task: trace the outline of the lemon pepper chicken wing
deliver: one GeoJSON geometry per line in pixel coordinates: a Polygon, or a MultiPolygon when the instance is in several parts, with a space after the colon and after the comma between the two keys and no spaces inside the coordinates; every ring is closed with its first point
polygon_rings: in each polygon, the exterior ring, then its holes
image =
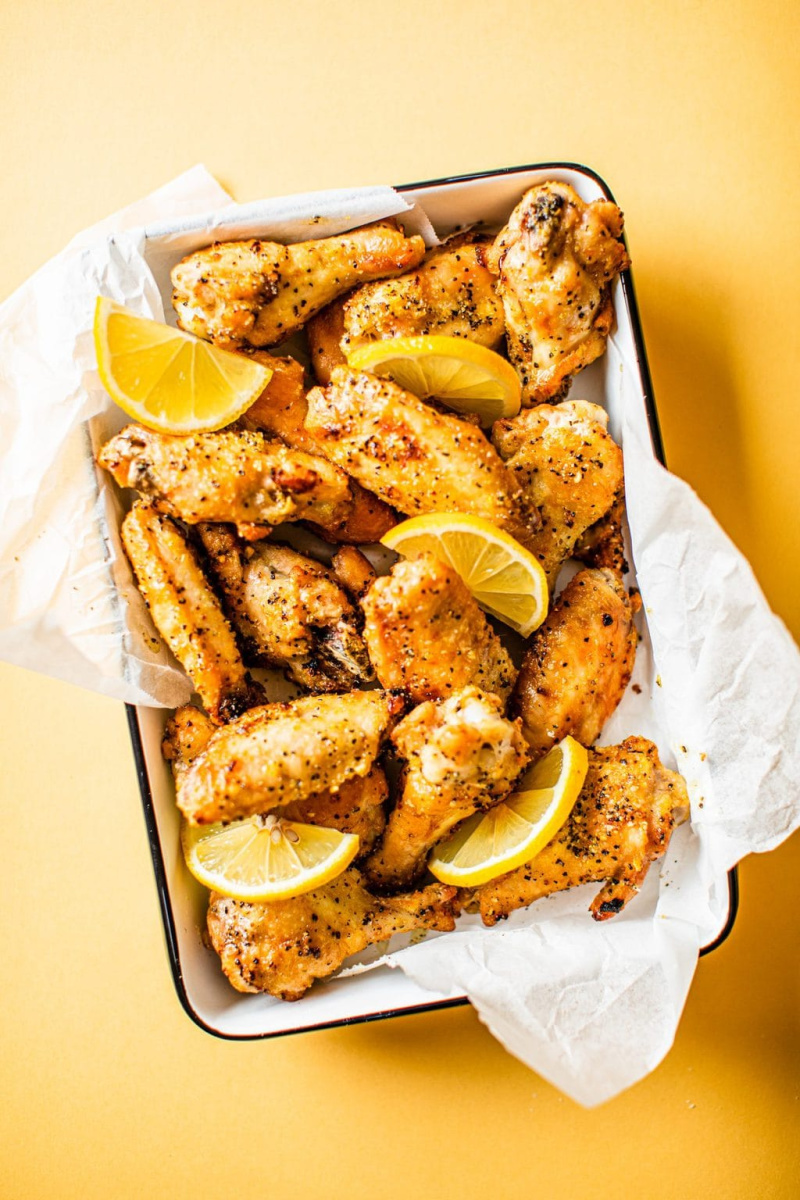
{"type": "Polygon", "coordinates": [[[497,289],[503,301],[510,357],[523,381],[523,404],[544,402],[564,396],[572,376],[604,353],[614,314],[610,288],[616,276],[630,264],[622,240],[623,216],[617,205],[601,199],[586,204],[568,184],[550,182],[531,188],[522,198],[486,258],[490,269],[498,275],[497,289]]]}
{"type": "MultiPolygon", "coordinates": [[[[273,369],[273,374],[265,390],[247,411],[242,421],[245,427],[278,436],[287,446],[318,456],[322,452],[314,437],[305,427],[307,407],[303,367],[294,359],[274,357],[265,352],[256,351],[250,356],[273,369]]],[[[320,515],[315,516],[315,523],[323,537],[328,540],[365,544],[377,542],[397,521],[391,508],[333,465],[332,470],[338,470],[344,483],[350,485],[350,506],[334,519],[323,522],[320,515]]]]}
{"type": "Polygon", "coordinates": [[[306,427],[313,433],[325,455],[390,504],[409,515],[440,511],[472,513],[489,519],[522,541],[527,541],[537,518],[526,506],[519,483],[478,427],[456,416],[439,411],[385,378],[337,367],[330,386],[309,391],[306,427]]]}
{"type": "Polygon", "coordinates": [[[419,262],[425,253],[424,241],[418,236],[407,238],[394,222],[383,221],[334,236],[286,246],[260,239],[215,244],[186,257],[172,270],[173,302],[181,328],[229,349],[266,347],[277,344],[302,328],[315,313],[358,283],[400,273],[419,262]]]}
{"type": "Polygon", "coordinates": [[[403,689],[415,703],[430,699],[441,699],[470,684],[507,699],[516,675],[512,660],[468,589],[455,570],[429,554],[395,563],[390,575],[376,579],[362,602],[365,617],[364,636],[378,678],[384,687],[403,689]]]}
{"type": "Polygon", "coordinates": [[[583,401],[567,401],[557,405],[543,405],[523,411],[516,418],[495,421],[492,436],[494,444],[541,520],[528,545],[541,563],[552,591],[562,564],[570,555],[583,534],[608,514],[623,493],[624,483],[622,452],[607,431],[608,416],[600,406],[583,401]]]}
{"type": "Polygon", "coordinates": [[[406,762],[399,802],[389,816],[383,839],[365,866],[369,878],[377,887],[392,889],[408,884],[423,870],[428,851],[456,825],[476,811],[487,808],[508,793],[529,760],[528,751],[518,722],[505,719],[501,700],[470,685],[441,702],[428,701],[418,706],[397,726],[391,739],[406,762]]]}
{"type": "Polygon", "coordinates": [[[512,699],[512,710],[521,718],[523,731],[535,758],[541,757],[568,734],[587,747],[598,738],[604,725],[616,709],[629,682],[634,664],[637,636],[633,617],[639,606],[638,593],[632,602],[616,572],[604,569],[584,569],[578,572],[562,591],[547,618],[529,642],[512,699]]]}
{"type": "Polygon", "coordinates": [[[355,691],[340,695],[309,696],[286,703],[273,703],[252,708],[237,720],[221,728],[176,780],[177,805],[192,824],[208,824],[266,812],[327,790],[335,792],[349,779],[368,775],[390,729],[403,706],[399,699],[382,691],[355,691]]]}
{"type": "Polygon", "coordinates": [[[194,552],[176,523],[146,502],[137,501],[122,523],[121,538],[142,595],[157,629],[190,678],[206,709],[215,722],[228,720],[263,700],[263,691],[250,677],[245,668],[232,630],[194,552]]]}
{"type": "Polygon", "coordinates": [[[591,904],[592,916],[602,921],[618,913],[641,887],[651,863],[665,854],[673,828],[686,817],[689,802],[684,778],[662,766],[656,745],[640,737],[629,737],[621,745],[589,750],[589,771],[572,813],[558,834],[531,862],[478,888],[475,894],[484,923],[491,926],[514,910],[549,894],[589,882],[604,882],[591,904]]]}
{"type": "Polygon", "coordinates": [[[346,352],[372,341],[401,336],[436,335],[462,337],[493,349],[499,345],[504,333],[503,307],[495,289],[494,277],[485,264],[485,255],[492,238],[469,231],[449,237],[443,244],[429,251],[421,265],[395,278],[363,285],[330,306],[309,324],[308,333],[315,373],[321,384],[330,382],[332,368],[345,362],[346,352]]]}
{"type": "Polygon", "coordinates": [[[262,537],[270,525],[302,519],[332,521],[346,514],[352,498],[346,478],[324,459],[289,448],[256,432],[225,431],[187,436],[169,436],[130,424],[105,445],[97,459],[121,487],[134,488],[149,498],[155,507],[192,525],[202,522],[228,522],[236,525],[243,537],[262,537]]]}
{"type": "Polygon", "coordinates": [[[346,691],[375,677],[361,633],[356,610],[330,570],[288,547],[262,541],[253,545],[241,541],[230,526],[201,524],[197,527],[213,573],[222,590],[229,613],[243,641],[250,660],[264,666],[285,667],[289,678],[312,691],[346,691]]]}
{"type": "Polygon", "coordinates": [[[417,892],[380,899],[367,892],[359,872],[351,868],[324,887],[292,899],[260,904],[237,901],[212,893],[208,913],[208,927],[211,943],[220,958],[223,971],[235,989],[244,992],[266,992],[285,1000],[298,1000],[315,980],[325,978],[338,969],[347,957],[395,934],[417,930],[451,931],[455,927],[453,904],[456,889],[435,883],[417,892]]]}

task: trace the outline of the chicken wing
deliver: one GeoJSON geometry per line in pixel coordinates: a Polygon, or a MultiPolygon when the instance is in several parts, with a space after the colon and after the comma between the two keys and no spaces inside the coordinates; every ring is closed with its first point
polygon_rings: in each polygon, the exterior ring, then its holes
{"type": "Polygon", "coordinates": [[[362,602],[365,618],[364,635],[371,660],[382,686],[404,690],[414,703],[445,698],[470,684],[507,699],[517,674],[511,659],[469,590],[454,569],[429,554],[397,562],[389,575],[376,579],[362,602]]]}
{"type": "Polygon", "coordinates": [[[586,204],[568,184],[550,182],[531,188],[522,198],[486,256],[487,265],[498,276],[497,289],[504,306],[509,355],[523,381],[523,405],[553,400],[565,395],[572,376],[603,354],[614,317],[611,286],[616,276],[630,264],[622,241],[623,215],[615,204],[601,199],[586,204]]]}
{"type": "Polygon", "coordinates": [[[624,516],[624,495],[620,493],[608,513],[585,531],[578,540],[572,552],[573,557],[593,567],[610,569],[621,575],[626,574],[628,570],[622,524],[624,516]]]}
{"type": "Polygon", "coordinates": [[[318,441],[322,452],[370,490],[407,515],[439,511],[474,513],[497,523],[521,540],[528,540],[536,521],[535,514],[527,510],[519,484],[478,427],[456,416],[440,412],[387,379],[338,367],[328,388],[316,388],[309,392],[306,425],[318,441]]]}
{"type": "Polygon", "coordinates": [[[413,893],[378,900],[365,889],[358,871],[350,868],[327,886],[293,899],[260,904],[237,901],[212,893],[207,917],[211,944],[220,957],[222,969],[234,988],[242,992],[267,992],[284,1000],[298,1000],[316,980],[332,975],[349,956],[395,934],[419,929],[449,931],[455,928],[453,902],[455,889],[438,883],[413,893]]]}
{"type": "MultiPolygon", "coordinates": [[[[273,368],[273,375],[264,391],[247,412],[242,420],[244,427],[278,436],[287,446],[318,456],[322,451],[312,434],[307,431],[304,424],[307,412],[303,367],[293,359],[274,357],[265,352],[257,351],[250,356],[273,368]]],[[[334,520],[323,523],[317,516],[316,523],[322,536],[328,540],[363,544],[376,543],[396,522],[396,517],[389,506],[340,471],[343,481],[349,485],[351,500],[349,509],[334,520]]]]}
{"type": "Polygon", "coordinates": [[[402,710],[402,700],[382,691],[355,691],[341,695],[309,696],[286,703],[273,703],[253,708],[236,721],[221,728],[176,781],[177,805],[192,824],[208,824],[260,813],[298,801],[325,790],[336,792],[347,780],[368,774],[396,717],[402,710]]]}
{"type": "Polygon", "coordinates": [[[346,352],[369,342],[401,336],[440,335],[465,338],[494,349],[504,337],[504,321],[502,304],[495,290],[495,279],[483,261],[492,238],[470,231],[457,234],[429,252],[420,267],[392,279],[363,285],[325,310],[308,325],[308,336],[315,373],[320,383],[329,384],[333,367],[344,363],[346,352]]]}
{"type": "Polygon", "coordinates": [[[190,678],[205,707],[215,722],[230,720],[264,699],[263,690],[251,679],[244,666],[234,635],[193,551],[175,522],[145,502],[138,500],[122,522],[121,538],[142,595],[157,629],[190,678]]]}
{"type": "Polygon", "coordinates": [[[346,515],[352,502],[347,479],[326,460],[289,448],[258,433],[242,431],[225,431],[187,436],[167,436],[130,424],[104,446],[97,461],[111,473],[120,487],[134,488],[150,498],[155,507],[192,525],[202,522],[228,522],[236,525],[245,538],[262,537],[273,524],[304,519],[332,522],[346,515]]]}
{"type": "Polygon", "coordinates": [[[508,793],[530,758],[519,722],[506,720],[500,699],[470,685],[439,703],[428,701],[418,706],[397,726],[391,739],[406,762],[400,800],[390,815],[382,841],[365,866],[366,874],[378,888],[391,890],[408,884],[423,870],[428,851],[456,825],[476,811],[487,808],[508,793]]]}
{"type": "Polygon", "coordinates": [[[589,751],[589,768],[583,787],[571,815],[558,834],[531,862],[478,888],[475,894],[484,923],[491,926],[517,908],[526,906],[543,896],[588,882],[604,882],[590,907],[595,920],[604,920],[618,913],[642,885],[650,863],[664,855],[674,826],[684,819],[688,811],[688,797],[683,777],[661,766],[656,745],[640,737],[629,737],[619,745],[589,751]]]}
{"type": "Polygon", "coordinates": [[[493,442],[530,503],[538,513],[542,524],[529,541],[530,550],[540,559],[552,592],[561,566],[586,530],[606,515],[622,494],[624,485],[622,451],[607,431],[608,416],[602,407],[583,401],[567,401],[554,406],[544,405],[522,412],[515,418],[496,421],[493,430],[493,442]]]}
{"type": "Polygon", "coordinates": [[[337,578],[350,594],[359,599],[363,596],[376,578],[377,574],[369,561],[362,552],[354,546],[344,545],[333,555],[331,568],[337,578]]]}
{"type": "MultiPolygon", "coordinates": [[[[385,805],[388,798],[388,786],[385,774],[376,764],[366,776],[355,776],[343,783],[337,792],[323,791],[281,807],[280,816],[286,819],[355,834],[360,838],[359,859],[370,852],[385,827],[385,805]]],[[[176,783],[183,777],[192,761],[205,749],[217,727],[200,709],[188,704],[173,713],[167,722],[162,747],[163,757],[170,762],[176,783]]]]}
{"type": "Polygon", "coordinates": [[[266,541],[250,544],[239,539],[231,526],[202,524],[197,527],[213,573],[222,590],[228,612],[244,643],[248,660],[266,667],[285,667],[287,677],[309,690],[325,692],[347,691],[374,678],[356,610],[330,570],[289,548],[266,541]]]}
{"type": "Polygon", "coordinates": [[[172,271],[173,303],[181,328],[229,349],[265,347],[278,344],[303,327],[316,312],[358,283],[394,275],[418,264],[426,251],[421,237],[406,238],[395,222],[383,221],[336,236],[286,246],[259,239],[215,244],[185,257],[172,271]]]}
{"type": "Polygon", "coordinates": [[[565,587],[547,618],[529,642],[512,699],[512,711],[521,718],[523,730],[535,760],[569,734],[588,747],[599,737],[605,722],[616,709],[629,682],[633,668],[637,641],[633,617],[639,606],[638,593],[632,602],[618,575],[610,570],[581,569],[565,587]]]}

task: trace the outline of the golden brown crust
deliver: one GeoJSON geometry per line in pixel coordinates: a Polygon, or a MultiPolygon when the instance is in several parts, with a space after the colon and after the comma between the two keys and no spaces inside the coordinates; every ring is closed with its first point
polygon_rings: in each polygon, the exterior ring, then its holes
{"type": "Polygon", "coordinates": [[[367,558],[355,546],[345,545],[339,548],[332,558],[331,569],[347,591],[357,599],[362,597],[377,577],[376,572],[367,558]]]}
{"type": "Polygon", "coordinates": [[[343,783],[337,792],[326,791],[315,794],[303,800],[282,807],[278,810],[281,817],[288,820],[334,829],[359,836],[360,843],[357,861],[370,853],[385,827],[386,817],[385,805],[390,795],[386,776],[381,767],[376,765],[366,776],[353,778],[343,783]]]}
{"type": "Polygon", "coordinates": [[[341,344],[345,333],[344,320],[344,307],[348,297],[341,297],[326,307],[310,321],[307,327],[308,344],[315,378],[318,384],[325,386],[330,383],[333,370],[339,366],[344,366],[348,363],[341,344]]]}

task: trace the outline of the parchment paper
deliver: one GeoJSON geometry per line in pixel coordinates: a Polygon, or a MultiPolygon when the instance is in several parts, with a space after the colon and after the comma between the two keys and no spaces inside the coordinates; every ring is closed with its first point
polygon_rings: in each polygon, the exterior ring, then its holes
{"type": "MultiPolygon", "coordinates": [[[[614,920],[597,925],[587,913],[594,886],[544,899],[492,931],[466,916],[453,934],[434,936],[381,958],[437,993],[467,994],[490,1029],[510,1051],[582,1104],[594,1105],[652,1071],[671,1045],[701,947],[719,930],[727,904],[724,872],[745,854],[773,848],[800,823],[800,655],[782,623],[770,612],[748,565],[689,487],[663,469],[653,455],[630,339],[619,333],[603,361],[612,432],[623,444],[632,556],[645,605],[634,682],[600,740],[609,745],[634,732],[657,741],[664,761],[686,775],[692,804],[692,822],[677,830],[660,872],[653,868],[640,895],[614,920]]],[[[289,241],[332,234],[373,219],[402,213],[405,226],[436,242],[426,215],[388,188],[322,193],[236,207],[203,168],[196,168],[153,195],[81,235],[0,306],[0,657],[133,703],[173,707],[188,700],[192,687],[155,634],[118,544],[119,499],[94,468],[92,450],[125,421],[98,385],[91,334],[94,299],[101,292],[145,315],[165,319],[161,297],[172,261],[215,238],[260,235],[289,241]]],[[[371,970],[377,964],[364,962],[350,971],[371,970]]]]}

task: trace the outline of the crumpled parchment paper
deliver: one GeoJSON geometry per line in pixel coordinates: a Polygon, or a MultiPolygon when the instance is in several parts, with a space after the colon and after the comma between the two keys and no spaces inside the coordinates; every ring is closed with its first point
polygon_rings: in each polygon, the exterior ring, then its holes
{"type": "MultiPolygon", "coordinates": [[[[645,607],[634,679],[642,691],[630,689],[602,735],[606,745],[635,732],[657,741],[664,761],[686,775],[692,804],[692,822],[677,829],[660,871],[652,869],[640,895],[614,920],[597,925],[587,913],[593,885],[547,898],[488,931],[471,915],[460,919],[458,929],[350,968],[354,974],[388,963],[440,995],[468,995],[484,1022],[510,1051],[576,1100],[588,1106],[609,1098],[653,1070],[672,1043],[701,947],[719,932],[728,903],[725,872],[746,853],[771,849],[800,824],[800,656],[786,629],[768,607],[748,565],[688,485],[666,472],[653,455],[630,339],[620,330],[603,361],[612,433],[623,444],[632,556],[645,607]]],[[[323,236],[401,212],[407,229],[437,240],[425,214],[388,187],[321,193],[237,206],[200,166],[80,236],[0,306],[0,657],[133,703],[174,707],[188,700],[192,686],[158,640],[133,582],[116,533],[120,500],[94,467],[93,450],[125,421],[98,384],[91,333],[94,298],[100,292],[147,316],[163,319],[170,263],[215,238],[264,235],[284,241],[323,236]]]]}

